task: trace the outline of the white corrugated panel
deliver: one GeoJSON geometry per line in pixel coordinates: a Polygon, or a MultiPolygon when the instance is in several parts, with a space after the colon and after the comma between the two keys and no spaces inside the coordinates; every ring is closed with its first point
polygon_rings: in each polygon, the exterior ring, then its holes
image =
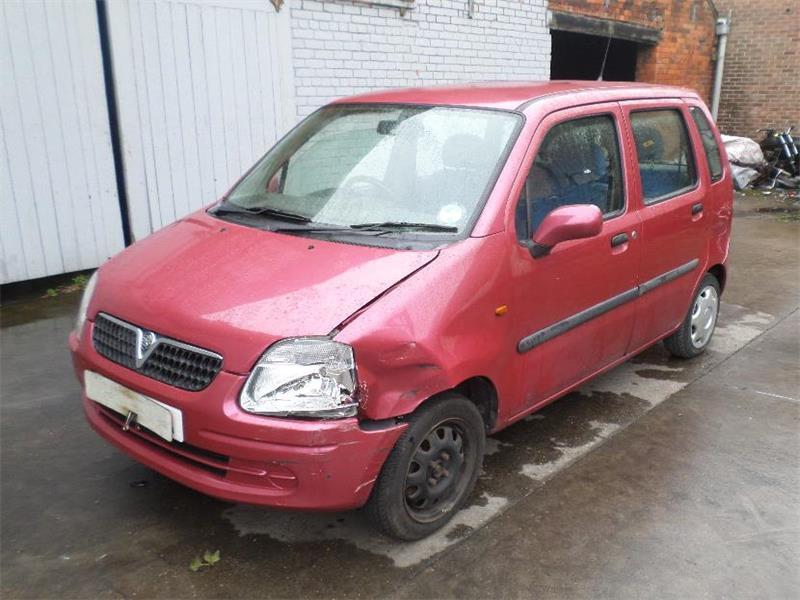
{"type": "Polygon", "coordinates": [[[95,267],[122,248],[123,242],[110,136],[95,2],[91,0],[1,0],[0,5],[0,283],[6,283],[95,267]]]}
{"type": "Polygon", "coordinates": [[[292,125],[295,115],[294,107],[288,7],[277,13],[269,0],[123,0],[108,3],[110,32],[130,219],[134,239],[138,239],[215,200],[292,125]]]}

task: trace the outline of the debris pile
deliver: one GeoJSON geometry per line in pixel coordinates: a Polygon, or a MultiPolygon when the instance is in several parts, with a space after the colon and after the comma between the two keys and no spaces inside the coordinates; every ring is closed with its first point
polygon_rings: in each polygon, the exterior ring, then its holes
{"type": "Polygon", "coordinates": [[[734,183],[737,190],[741,190],[748,187],[761,176],[759,169],[766,165],[762,151],[758,143],[751,139],[743,137],[721,135],[730,162],[734,183]]]}
{"type": "Polygon", "coordinates": [[[745,137],[721,135],[730,162],[735,186],[738,191],[750,187],[769,190],[776,188],[795,189],[800,188],[800,153],[791,132],[794,127],[789,127],[784,130],[771,129],[761,130],[766,134],[760,143],[745,137]]]}

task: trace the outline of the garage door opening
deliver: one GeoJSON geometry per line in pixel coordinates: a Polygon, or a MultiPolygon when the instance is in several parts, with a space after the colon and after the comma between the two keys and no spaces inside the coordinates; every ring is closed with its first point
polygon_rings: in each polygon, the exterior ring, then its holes
{"type": "Polygon", "coordinates": [[[597,80],[602,68],[604,54],[608,45],[608,54],[602,80],[611,81],[635,81],[638,43],[626,40],[558,30],[551,30],[552,45],[551,64],[551,79],[597,80]]]}

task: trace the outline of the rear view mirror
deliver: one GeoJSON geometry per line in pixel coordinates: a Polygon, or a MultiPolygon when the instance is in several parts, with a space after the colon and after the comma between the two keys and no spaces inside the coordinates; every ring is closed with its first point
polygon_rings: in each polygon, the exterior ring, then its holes
{"type": "Polygon", "coordinates": [[[578,205],[568,205],[557,208],[547,214],[535,232],[529,245],[530,254],[535,258],[547,255],[553,247],[559,243],[571,240],[592,237],[599,234],[602,229],[602,213],[597,206],[590,204],[582,204],[578,205]]]}
{"type": "Polygon", "coordinates": [[[382,120],[378,122],[377,129],[377,133],[381,135],[387,135],[392,134],[399,123],[399,120],[382,120]]]}

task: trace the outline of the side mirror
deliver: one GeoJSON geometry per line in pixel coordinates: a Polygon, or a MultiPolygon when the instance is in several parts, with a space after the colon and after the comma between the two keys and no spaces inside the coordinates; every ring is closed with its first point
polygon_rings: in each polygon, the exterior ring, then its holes
{"type": "Polygon", "coordinates": [[[538,258],[547,255],[556,244],[571,240],[592,237],[599,234],[602,230],[603,219],[601,211],[597,206],[590,204],[581,204],[579,205],[566,205],[555,209],[547,214],[533,235],[532,239],[528,246],[532,256],[538,258]]]}

